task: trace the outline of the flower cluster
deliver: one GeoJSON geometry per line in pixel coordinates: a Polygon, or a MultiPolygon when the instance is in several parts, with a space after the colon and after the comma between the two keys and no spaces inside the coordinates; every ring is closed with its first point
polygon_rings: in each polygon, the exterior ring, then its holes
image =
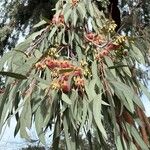
{"type": "Polygon", "coordinates": [[[70,88],[76,88],[80,90],[82,90],[84,87],[84,78],[83,80],[84,73],[84,69],[83,71],[82,67],[78,67],[72,64],[70,61],[66,60],[59,60],[53,59],[50,57],[48,57],[43,60],[39,62],[35,65],[37,69],[45,69],[47,66],[52,72],[51,76],[52,74],[53,82],[51,84],[51,88],[57,90],[55,89],[62,90],[64,92],[68,92],[72,89],[70,88]],[[72,86],[70,81],[70,79],[74,79],[71,81],[73,81],[72,86]]]}
{"type": "Polygon", "coordinates": [[[114,32],[117,26],[115,22],[112,20],[110,21],[109,19],[105,24],[103,28],[104,28],[104,30],[110,33],[114,32]]]}
{"type": "Polygon", "coordinates": [[[49,49],[47,54],[49,54],[47,55],[53,58],[58,58],[59,56],[57,49],[58,48],[53,47],[49,49]]]}
{"type": "Polygon", "coordinates": [[[105,41],[104,38],[103,36],[102,38],[102,36],[92,32],[88,33],[85,35],[86,40],[93,43],[94,44],[98,45],[101,44],[105,41]]]}
{"type": "Polygon", "coordinates": [[[102,59],[104,56],[108,56],[110,54],[119,58],[123,58],[121,57],[126,56],[128,55],[128,51],[127,50],[123,48],[124,43],[127,39],[127,37],[125,36],[118,35],[120,36],[115,36],[115,37],[111,42],[107,42],[109,43],[103,47],[105,48],[96,48],[96,51],[95,58],[98,60],[102,59]]]}
{"type": "Polygon", "coordinates": [[[102,50],[95,55],[95,58],[98,60],[104,57],[104,56],[108,56],[110,52],[118,49],[122,46],[121,45],[110,43],[106,45],[103,50],[102,50]]]}
{"type": "Polygon", "coordinates": [[[72,0],[72,5],[75,6],[78,4],[79,0],[72,0]]]}
{"type": "Polygon", "coordinates": [[[127,40],[127,37],[122,35],[118,35],[120,36],[116,36],[115,39],[114,43],[117,44],[121,44],[127,40]]]}

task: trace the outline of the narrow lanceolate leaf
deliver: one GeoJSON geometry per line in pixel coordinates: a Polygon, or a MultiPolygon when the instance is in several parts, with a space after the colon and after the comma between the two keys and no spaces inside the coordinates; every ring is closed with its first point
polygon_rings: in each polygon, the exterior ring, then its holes
{"type": "Polygon", "coordinates": [[[130,132],[131,130],[131,133],[135,140],[141,148],[143,150],[149,150],[148,146],[145,144],[143,140],[140,136],[137,130],[132,126],[130,132]]]}
{"type": "Polygon", "coordinates": [[[84,99],[83,102],[83,106],[82,113],[83,111],[82,116],[82,120],[80,128],[82,130],[83,127],[85,123],[87,116],[88,109],[88,105],[86,99],[84,99]]]}
{"type": "Polygon", "coordinates": [[[107,135],[104,127],[102,123],[102,119],[101,108],[101,95],[100,94],[98,95],[97,96],[93,101],[93,116],[97,126],[100,131],[105,138],[107,138],[107,135]]]}
{"type": "Polygon", "coordinates": [[[71,150],[71,143],[68,131],[68,127],[66,115],[63,120],[64,131],[66,143],[67,145],[67,149],[70,150],[71,150]]]}
{"type": "Polygon", "coordinates": [[[24,75],[11,72],[0,71],[0,75],[5,76],[12,77],[13,78],[20,79],[23,80],[28,78],[24,75]]]}
{"type": "Polygon", "coordinates": [[[57,30],[57,26],[56,26],[54,27],[53,27],[49,35],[48,40],[52,40],[51,39],[54,35],[57,30]]]}
{"type": "Polygon", "coordinates": [[[97,63],[98,62],[94,61],[92,63],[92,74],[93,78],[97,78],[98,76],[98,72],[97,69],[98,71],[97,67],[97,63]]]}
{"type": "Polygon", "coordinates": [[[79,13],[81,17],[82,15],[82,19],[84,19],[86,16],[86,9],[84,3],[82,3],[82,1],[78,4],[77,9],[79,13]]]}
{"type": "Polygon", "coordinates": [[[72,13],[74,14],[72,14],[73,26],[75,27],[78,19],[77,10],[75,8],[72,13]]]}
{"type": "Polygon", "coordinates": [[[2,70],[4,66],[5,63],[12,57],[13,57],[14,51],[10,51],[12,52],[8,52],[3,55],[4,56],[0,58],[0,70],[2,70]]]}
{"type": "Polygon", "coordinates": [[[123,150],[123,146],[121,142],[121,137],[119,136],[117,136],[116,141],[116,146],[118,150],[123,150]]]}
{"type": "Polygon", "coordinates": [[[35,28],[39,27],[47,23],[45,20],[43,20],[41,21],[32,27],[35,28]]]}
{"type": "Polygon", "coordinates": [[[89,12],[92,18],[94,15],[93,3],[92,2],[88,2],[89,12]]]}
{"type": "Polygon", "coordinates": [[[20,116],[20,135],[22,138],[26,138],[26,139],[30,140],[29,135],[28,137],[27,130],[26,131],[27,127],[29,130],[31,128],[32,114],[31,110],[30,97],[28,97],[24,99],[25,101],[23,109],[20,116]]]}
{"type": "Polygon", "coordinates": [[[97,80],[96,79],[92,79],[89,84],[89,86],[88,86],[90,91],[90,95],[94,98],[96,95],[95,87],[97,80]]]}
{"type": "Polygon", "coordinates": [[[132,45],[131,48],[133,49],[134,55],[136,59],[139,63],[145,64],[145,60],[143,55],[141,51],[140,51],[138,47],[137,48],[134,44],[130,44],[132,45]]]}
{"type": "Polygon", "coordinates": [[[70,16],[71,16],[72,10],[70,8],[64,15],[65,21],[67,24],[70,16]]]}
{"type": "Polygon", "coordinates": [[[42,114],[42,110],[41,106],[39,106],[36,111],[35,114],[35,128],[40,140],[42,143],[43,144],[45,144],[45,137],[43,131],[43,127],[44,119],[42,114]]]}
{"type": "Polygon", "coordinates": [[[70,105],[72,104],[72,103],[69,97],[64,93],[62,93],[62,100],[66,103],[70,105]]]}
{"type": "Polygon", "coordinates": [[[116,65],[107,67],[110,69],[115,69],[120,67],[120,68],[124,67],[128,67],[128,65],[118,65],[120,64],[116,65]]]}

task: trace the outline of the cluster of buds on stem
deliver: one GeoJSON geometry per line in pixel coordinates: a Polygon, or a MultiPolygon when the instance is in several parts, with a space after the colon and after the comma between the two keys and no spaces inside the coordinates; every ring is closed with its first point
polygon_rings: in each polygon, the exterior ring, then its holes
{"type": "Polygon", "coordinates": [[[103,27],[104,30],[111,33],[114,32],[117,26],[113,20],[111,22],[109,19],[103,27]]]}
{"type": "Polygon", "coordinates": [[[96,54],[95,58],[98,60],[102,59],[104,57],[109,55],[111,51],[114,51],[120,48],[120,45],[112,43],[110,43],[106,45],[105,48],[96,54]]]}
{"type": "Polygon", "coordinates": [[[112,20],[109,24],[108,28],[108,32],[114,32],[117,26],[117,24],[113,21],[112,20]]]}
{"type": "Polygon", "coordinates": [[[48,56],[50,56],[52,58],[58,58],[59,56],[57,49],[58,48],[53,47],[49,49],[48,50],[48,56]]]}
{"type": "Polygon", "coordinates": [[[99,45],[105,42],[104,36],[103,38],[102,36],[92,32],[89,33],[88,32],[85,36],[86,40],[93,43],[94,44],[99,45]]]}
{"type": "Polygon", "coordinates": [[[80,65],[83,69],[83,73],[85,77],[91,77],[91,73],[89,68],[88,63],[86,60],[81,60],[80,65]]]}
{"type": "Polygon", "coordinates": [[[127,40],[127,37],[125,36],[119,35],[121,36],[116,36],[115,39],[114,44],[117,44],[115,45],[119,44],[118,45],[121,44],[127,40]]]}
{"type": "Polygon", "coordinates": [[[75,77],[74,78],[74,83],[76,88],[83,90],[85,83],[83,78],[79,76],[75,77]]]}
{"type": "Polygon", "coordinates": [[[71,0],[72,6],[76,6],[78,4],[79,0],[71,0]]]}

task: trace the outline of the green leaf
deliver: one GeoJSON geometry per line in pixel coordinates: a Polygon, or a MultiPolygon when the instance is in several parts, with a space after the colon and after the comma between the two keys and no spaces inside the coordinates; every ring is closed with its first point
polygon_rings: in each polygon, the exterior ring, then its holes
{"type": "MultiPolygon", "coordinates": [[[[78,46],[76,46],[76,50],[78,57],[78,61],[80,62],[81,61],[83,56],[82,57],[82,52],[80,47],[78,46]]],[[[76,39],[77,37],[77,35],[75,34],[76,39]]]]}
{"type": "MultiPolygon", "coordinates": [[[[106,55],[105,60],[105,61],[109,69],[113,66],[114,66],[114,64],[110,57],[107,57],[106,55]]],[[[116,76],[116,71],[115,70],[111,70],[111,71],[114,76],[115,78],[116,76]]]]}
{"type": "Polygon", "coordinates": [[[36,111],[35,114],[35,125],[36,131],[41,142],[41,143],[45,145],[45,136],[43,132],[43,127],[44,119],[42,114],[42,110],[41,109],[42,105],[40,105],[36,111]]]}
{"type": "Polygon", "coordinates": [[[96,79],[92,79],[89,84],[89,89],[90,95],[94,98],[96,95],[95,87],[97,79],[96,81],[96,79]]]}
{"type": "Polygon", "coordinates": [[[142,53],[139,49],[140,48],[138,48],[133,44],[131,44],[132,50],[133,48],[134,56],[139,63],[145,64],[145,59],[142,53]]]}
{"type": "Polygon", "coordinates": [[[72,13],[72,18],[73,26],[75,27],[78,19],[77,10],[75,8],[72,13]]]}
{"type": "Polygon", "coordinates": [[[87,100],[85,99],[83,99],[83,107],[82,112],[83,110],[82,116],[82,120],[80,128],[82,130],[83,127],[85,123],[87,117],[88,107],[87,100]]]}
{"type": "Polygon", "coordinates": [[[63,121],[64,130],[65,138],[67,146],[67,149],[69,150],[73,149],[71,147],[70,136],[69,138],[68,128],[67,119],[65,115],[63,121]]]}
{"type": "Polygon", "coordinates": [[[32,114],[30,100],[30,96],[28,96],[23,100],[25,101],[23,109],[20,116],[20,136],[23,138],[27,138],[25,139],[30,140],[29,135],[27,133],[26,128],[30,129],[31,128],[32,114]]]}
{"type": "Polygon", "coordinates": [[[17,93],[20,89],[21,81],[18,82],[12,86],[10,91],[9,94],[9,100],[11,101],[15,100],[17,93]]]}
{"type": "Polygon", "coordinates": [[[31,42],[32,42],[32,39],[28,38],[30,39],[27,39],[23,42],[22,42],[15,47],[14,49],[17,50],[22,51],[26,51],[28,47],[29,47],[31,42]]]}
{"type": "Polygon", "coordinates": [[[0,75],[4,76],[8,76],[14,78],[22,80],[27,79],[27,77],[23,75],[11,72],[0,71],[0,75]]]}
{"type": "Polygon", "coordinates": [[[69,7],[68,11],[64,10],[66,11],[64,14],[64,18],[66,23],[68,23],[69,19],[70,15],[71,17],[72,9],[69,7]]]}
{"type": "Polygon", "coordinates": [[[4,65],[8,60],[8,59],[12,57],[14,53],[14,51],[10,51],[12,52],[8,52],[4,54],[0,60],[0,70],[2,70],[4,66],[4,65]]]}
{"type": "Polygon", "coordinates": [[[40,85],[43,85],[43,88],[46,88],[44,87],[49,86],[50,83],[49,83],[45,80],[41,78],[36,74],[34,76],[33,74],[29,76],[32,77],[38,81],[39,81],[40,85]]]}
{"type": "Polygon", "coordinates": [[[28,59],[28,55],[24,52],[20,50],[16,50],[14,49],[15,52],[18,52],[16,54],[20,53],[27,57],[28,59]]]}
{"type": "Polygon", "coordinates": [[[92,74],[93,78],[97,78],[98,76],[97,66],[97,62],[95,61],[93,61],[92,64],[92,74]]]}
{"type": "Polygon", "coordinates": [[[93,100],[93,95],[91,93],[91,89],[89,88],[89,84],[87,82],[85,85],[85,90],[88,97],[88,100],[91,101],[93,100]]]}
{"type": "Polygon", "coordinates": [[[101,94],[97,95],[97,96],[93,101],[93,116],[97,126],[100,131],[105,138],[107,139],[107,135],[104,127],[102,123],[102,119],[101,108],[101,94]]]}
{"type": "Polygon", "coordinates": [[[93,4],[92,3],[88,1],[89,12],[92,18],[93,16],[94,18],[94,13],[93,4]]]}
{"type": "Polygon", "coordinates": [[[62,100],[66,103],[70,105],[72,104],[72,103],[69,97],[64,93],[62,93],[62,100]]]}
{"type": "Polygon", "coordinates": [[[124,150],[122,145],[120,136],[117,136],[116,141],[116,146],[118,150],[124,150]]]}
{"type": "Polygon", "coordinates": [[[48,40],[52,40],[51,39],[54,35],[57,30],[57,26],[54,26],[51,31],[49,35],[48,40]]]}
{"type": "Polygon", "coordinates": [[[34,54],[35,57],[39,59],[43,56],[42,52],[37,49],[35,49],[34,54]]]}
{"type": "Polygon", "coordinates": [[[33,28],[36,28],[41,26],[47,23],[45,20],[41,20],[40,22],[33,26],[33,28]]]}
{"type": "MultiPolygon", "coordinates": [[[[131,109],[128,102],[127,101],[127,100],[124,94],[121,90],[117,89],[115,89],[115,93],[120,100],[123,106],[124,105],[131,113],[133,113],[133,109],[132,111],[131,109]]],[[[121,114],[122,114],[123,108],[121,108],[120,113],[121,114]]]]}
{"type": "Polygon", "coordinates": [[[121,67],[121,68],[124,67],[128,67],[128,65],[118,65],[120,64],[108,67],[110,69],[115,69],[121,67]]]}
{"type": "Polygon", "coordinates": [[[83,20],[85,18],[87,13],[86,10],[86,9],[84,4],[81,0],[77,7],[77,9],[79,13],[83,20]]]}
{"type": "Polygon", "coordinates": [[[88,132],[91,128],[93,120],[93,114],[89,106],[88,107],[88,118],[87,123],[88,121],[87,130],[88,132]]]}
{"type": "MultiPolygon", "coordinates": [[[[133,136],[135,140],[141,148],[143,150],[149,150],[148,146],[145,144],[143,140],[140,136],[137,130],[132,126],[131,127],[131,131],[130,129],[132,136],[133,136]]],[[[128,126],[129,126],[129,125],[128,124],[128,126]]]]}

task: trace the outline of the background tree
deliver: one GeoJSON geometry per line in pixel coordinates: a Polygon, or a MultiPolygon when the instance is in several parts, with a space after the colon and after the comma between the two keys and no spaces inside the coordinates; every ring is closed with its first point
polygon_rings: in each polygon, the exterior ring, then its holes
{"type": "MultiPolygon", "coordinates": [[[[7,53],[1,58],[0,67],[0,74],[4,76],[5,84],[5,90],[1,92],[0,111],[0,123],[1,127],[15,115],[17,122],[15,131],[15,135],[20,131],[21,137],[31,140],[27,133],[26,128],[30,129],[33,121],[35,122],[36,130],[41,142],[45,144],[44,135],[48,127],[53,130],[53,141],[52,148],[58,150],[61,145],[60,140],[64,138],[66,149],[84,149],[81,135],[85,134],[89,145],[90,149],[110,149],[109,141],[111,141],[116,149],[148,149],[149,145],[150,124],[144,112],[144,108],[140,98],[142,90],[149,98],[149,94],[144,85],[143,80],[139,81],[140,74],[137,73],[138,69],[136,65],[148,63],[148,50],[144,41],[145,34],[140,29],[137,34],[136,24],[130,25],[135,21],[134,14],[129,22],[124,24],[115,33],[116,25],[112,19],[114,14],[109,12],[114,7],[103,1],[99,4],[94,1],[79,0],[65,1],[59,0],[55,8],[56,12],[52,20],[47,21],[42,21],[34,26],[37,32],[34,33],[23,42],[7,53]],[[121,29],[127,32],[126,36],[119,34],[121,29]],[[88,23],[90,17],[92,28],[90,32],[88,23]],[[102,6],[102,11],[99,12],[98,5],[102,6]],[[38,31],[43,25],[46,24],[46,27],[38,31]],[[3,69],[4,65],[8,67],[3,69]]],[[[132,9],[138,9],[140,4],[138,4],[132,9]]]]}

